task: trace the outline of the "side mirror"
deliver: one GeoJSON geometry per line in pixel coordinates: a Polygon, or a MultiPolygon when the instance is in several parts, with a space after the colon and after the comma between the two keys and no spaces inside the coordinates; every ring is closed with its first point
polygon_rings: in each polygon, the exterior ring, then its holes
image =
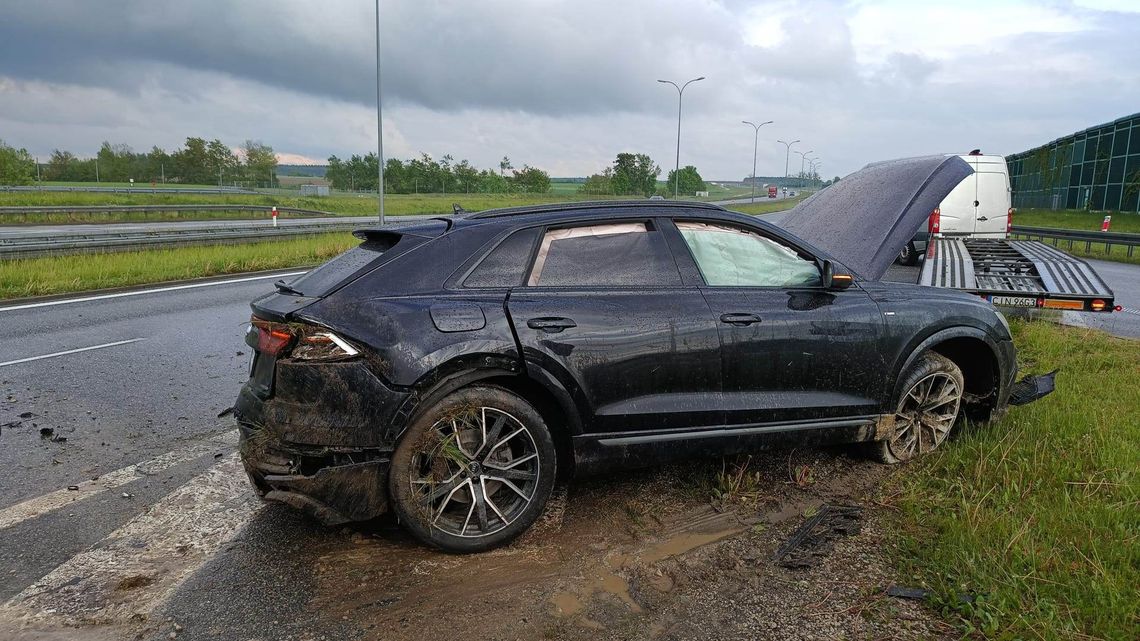
{"type": "Polygon", "coordinates": [[[830,290],[844,290],[850,287],[853,283],[854,279],[851,274],[840,273],[836,273],[832,261],[828,260],[824,260],[821,268],[822,274],[822,283],[824,288],[830,290]]]}

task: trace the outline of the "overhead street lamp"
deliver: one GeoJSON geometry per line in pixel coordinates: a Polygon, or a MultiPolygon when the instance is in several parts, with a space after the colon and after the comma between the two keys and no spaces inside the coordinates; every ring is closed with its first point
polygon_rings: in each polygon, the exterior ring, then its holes
{"type": "Polygon", "coordinates": [[[758,134],[759,128],[767,124],[771,124],[775,121],[768,121],[758,124],[753,123],[749,121],[742,121],[743,124],[746,124],[754,127],[754,154],[751,178],[752,190],[751,201],[754,202],[755,198],[756,174],[756,160],[757,156],[758,134]]]}
{"type": "Polygon", "coordinates": [[[668,80],[656,80],[660,83],[673,85],[678,91],[678,114],[677,141],[675,165],[675,198],[679,198],[679,151],[681,124],[681,103],[684,89],[691,83],[706,79],[702,76],[688,81],[680,86],[673,82],[668,80]]]}
{"type": "Polygon", "coordinates": [[[790,150],[793,145],[802,141],[798,140],[798,139],[790,142],[786,142],[781,140],[776,141],[782,144],[785,144],[786,148],[785,178],[789,177],[788,176],[788,170],[789,166],[790,150]]]}
{"type": "Polygon", "coordinates": [[[807,152],[801,152],[797,150],[796,153],[801,155],[801,169],[800,176],[802,180],[804,171],[804,167],[806,160],[806,156],[814,152],[814,150],[810,150],[807,152]]]}
{"type": "Polygon", "coordinates": [[[384,160],[382,134],[381,85],[380,12],[380,0],[376,0],[375,5],[376,28],[375,35],[376,42],[375,46],[376,52],[376,101],[378,148],[378,179],[379,223],[382,227],[385,223],[384,200],[384,160]]]}

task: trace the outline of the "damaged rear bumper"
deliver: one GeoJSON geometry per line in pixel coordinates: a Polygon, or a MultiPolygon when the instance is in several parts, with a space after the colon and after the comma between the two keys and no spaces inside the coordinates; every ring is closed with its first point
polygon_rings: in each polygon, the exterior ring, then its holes
{"type": "Polygon", "coordinates": [[[385,386],[362,361],[312,364],[279,360],[274,366],[275,374],[271,386],[247,384],[241,391],[233,412],[239,424],[241,460],[256,490],[263,499],[288,504],[329,525],[372,519],[388,510],[387,480],[391,446],[387,438],[395,420],[394,413],[408,395],[385,386]]]}
{"type": "Polygon", "coordinates": [[[247,424],[239,424],[241,460],[257,493],[266,500],[285,503],[308,514],[328,526],[374,518],[387,511],[387,477],[389,458],[379,451],[365,451],[348,448],[318,448],[287,443],[268,428],[257,428],[247,424]]]}

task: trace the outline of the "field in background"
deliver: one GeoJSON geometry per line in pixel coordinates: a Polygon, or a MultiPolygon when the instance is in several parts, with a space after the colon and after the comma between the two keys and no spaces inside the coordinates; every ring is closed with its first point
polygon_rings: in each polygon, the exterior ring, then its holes
{"type": "Polygon", "coordinates": [[[5,261],[0,272],[0,299],[47,295],[272,269],[317,265],[361,242],[346,232],[335,232],[290,239],[239,244],[201,246],[74,256],[46,257],[5,261]]]}
{"type": "Polygon", "coordinates": [[[1140,343],[1096,331],[1059,327],[1046,322],[1013,322],[1013,331],[1022,371],[1040,373],[1059,367],[1056,392],[1040,401],[1012,410],[999,424],[969,428],[937,452],[904,472],[890,501],[898,509],[898,559],[905,576],[937,592],[937,605],[967,631],[986,638],[1083,639],[1135,639],[1140,628],[1140,468],[1140,389],[1133,382],[1140,377],[1140,343]],[[959,599],[962,593],[974,596],[973,604],[959,599]]]}
{"type": "Polygon", "coordinates": [[[799,193],[796,197],[792,198],[769,201],[766,197],[764,199],[758,198],[755,203],[750,203],[727,205],[725,207],[730,210],[752,215],[760,215],[789,209],[793,207],[806,197],[806,194],[799,193]]]}

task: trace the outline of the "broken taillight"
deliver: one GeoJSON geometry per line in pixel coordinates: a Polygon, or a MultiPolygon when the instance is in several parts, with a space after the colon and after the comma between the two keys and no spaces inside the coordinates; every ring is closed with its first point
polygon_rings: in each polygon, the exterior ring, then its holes
{"type": "Polygon", "coordinates": [[[928,231],[932,234],[936,234],[940,232],[940,209],[935,207],[930,216],[928,222],[928,231]]]}
{"type": "Polygon", "coordinates": [[[340,360],[357,356],[360,352],[344,339],[320,327],[298,324],[277,323],[254,318],[251,322],[257,333],[257,348],[259,352],[281,358],[288,357],[298,360],[314,361],[333,360],[340,360]]]}
{"type": "Polygon", "coordinates": [[[1012,222],[1015,209],[1011,207],[1007,211],[1007,222],[1006,233],[1008,234],[1012,233],[1012,222]]]}
{"type": "Polygon", "coordinates": [[[257,331],[257,350],[264,354],[277,356],[289,346],[294,337],[289,325],[282,323],[277,323],[254,318],[251,322],[253,326],[257,331]]]}

